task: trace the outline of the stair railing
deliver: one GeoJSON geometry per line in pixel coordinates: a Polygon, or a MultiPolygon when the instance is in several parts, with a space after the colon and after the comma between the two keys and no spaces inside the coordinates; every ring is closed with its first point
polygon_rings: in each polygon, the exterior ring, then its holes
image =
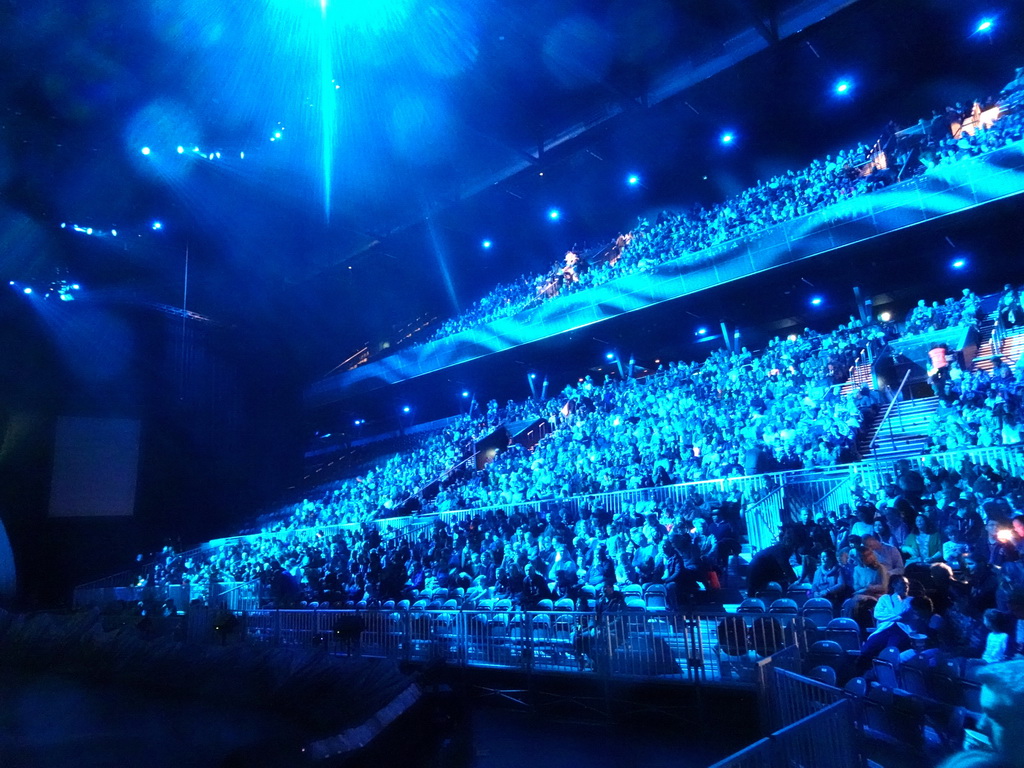
{"type": "Polygon", "coordinates": [[[890,440],[894,443],[894,435],[891,421],[889,419],[892,410],[898,401],[904,387],[910,375],[910,370],[907,370],[897,390],[889,404],[868,446],[868,453],[872,450],[873,446],[884,426],[888,423],[890,435],[890,440]]]}

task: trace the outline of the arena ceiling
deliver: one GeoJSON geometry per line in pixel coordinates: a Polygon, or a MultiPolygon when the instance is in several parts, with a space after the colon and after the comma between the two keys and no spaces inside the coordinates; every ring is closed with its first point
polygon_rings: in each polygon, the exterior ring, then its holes
{"type": "Polygon", "coordinates": [[[570,245],[608,238],[657,206],[721,199],[760,175],[791,166],[897,116],[912,115],[1005,74],[1022,26],[1010,13],[984,40],[971,39],[977,11],[934,0],[564,0],[537,2],[386,0],[374,3],[291,0],[225,3],[159,0],[125,5],[104,0],[67,4],[9,0],[0,7],[0,22],[10,33],[0,54],[0,277],[21,284],[66,279],[83,285],[80,297],[186,308],[216,320],[276,331],[309,376],[325,372],[364,343],[394,336],[411,323],[464,308],[498,281],[542,271],[570,245]],[[856,97],[837,104],[828,91],[840,76],[856,82],[856,97]],[[738,145],[725,150],[716,139],[723,130],[736,131],[738,145]],[[546,217],[552,207],[563,212],[557,223],[546,217]]]}

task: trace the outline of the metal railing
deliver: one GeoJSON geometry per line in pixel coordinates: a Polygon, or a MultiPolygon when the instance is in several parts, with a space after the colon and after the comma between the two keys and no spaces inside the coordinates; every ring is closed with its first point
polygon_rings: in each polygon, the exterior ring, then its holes
{"type": "Polygon", "coordinates": [[[792,629],[773,617],[742,616],[721,611],[680,612],[647,610],[633,610],[599,615],[591,612],[550,610],[524,611],[504,604],[487,608],[468,607],[448,610],[404,609],[334,610],[261,610],[244,613],[240,617],[249,638],[280,645],[325,646],[331,652],[388,658],[408,662],[445,661],[456,666],[509,668],[528,673],[567,673],[687,683],[711,682],[755,687],[758,662],[792,644],[792,629]]]}
{"type": "Polygon", "coordinates": [[[911,371],[907,369],[897,390],[893,396],[882,418],[879,422],[874,434],[868,446],[868,452],[872,449],[884,426],[888,423],[889,431],[890,441],[894,440],[892,425],[889,419],[891,412],[900,400],[900,396],[909,377],[911,371]]]}
{"type": "Polygon", "coordinates": [[[789,768],[793,766],[828,766],[832,768],[862,768],[863,760],[854,723],[853,706],[849,700],[841,699],[773,733],[767,737],[715,764],[710,768],[789,768]]]}
{"type": "Polygon", "coordinates": [[[774,544],[782,522],[782,515],[784,508],[784,486],[780,486],[758,502],[747,508],[745,513],[748,541],[753,554],[774,544]]]}

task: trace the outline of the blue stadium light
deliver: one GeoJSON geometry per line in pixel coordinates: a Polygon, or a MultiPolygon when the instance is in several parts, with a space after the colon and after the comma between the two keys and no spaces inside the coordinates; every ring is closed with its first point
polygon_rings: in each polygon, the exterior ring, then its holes
{"type": "Polygon", "coordinates": [[[245,158],[245,154],[244,151],[241,151],[240,154],[240,159],[244,159],[245,158]]]}
{"type": "Polygon", "coordinates": [[[985,33],[989,32],[993,29],[994,25],[994,20],[991,18],[984,18],[979,21],[975,31],[977,33],[985,33]]]}
{"type": "Polygon", "coordinates": [[[93,234],[93,230],[90,226],[89,228],[86,228],[85,232],[87,235],[91,235],[93,234]]]}
{"type": "Polygon", "coordinates": [[[560,211],[557,209],[551,209],[548,213],[548,217],[552,220],[558,220],[560,217],[560,211]]]}
{"type": "Polygon", "coordinates": [[[274,137],[275,139],[279,139],[282,138],[282,135],[280,131],[278,131],[274,133],[274,137]]]}
{"type": "Polygon", "coordinates": [[[60,296],[61,301],[72,301],[74,300],[74,296],[73,296],[69,293],[61,293],[60,296]]]}
{"type": "Polygon", "coordinates": [[[151,154],[151,150],[149,146],[145,146],[141,148],[141,153],[145,156],[147,156],[151,154]]]}
{"type": "Polygon", "coordinates": [[[402,410],[403,410],[404,413],[409,413],[411,410],[410,406],[406,405],[408,406],[404,406],[402,410]]]}
{"type": "Polygon", "coordinates": [[[62,229],[64,229],[67,227],[67,223],[66,222],[62,222],[60,225],[61,230],[62,229]]]}
{"type": "Polygon", "coordinates": [[[852,83],[847,79],[841,79],[835,83],[834,90],[837,95],[847,95],[852,89],[852,83]]]}
{"type": "Polygon", "coordinates": [[[117,235],[117,231],[116,229],[112,229],[111,231],[111,235],[114,237],[118,236],[117,235]]]}
{"type": "Polygon", "coordinates": [[[726,131],[721,134],[720,139],[720,143],[723,145],[729,145],[733,143],[735,139],[734,133],[730,131],[726,131]]]}
{"type": "Polygon", "coordinates": [[[606,359],[610,360],[614,360],[615,358],[615,353],[613,352],[610,352],[606,353],[606,359]]]}
{"type": "Polygon", "coordinates": [[[27,287],[23,288],[23,293],[27,294],[31,294],[34,290],[30,287],[26,286],[27,287]]]}
{"type": "Polygon", "coordinates": [[[464,398],[468,398],[469,396],[469,392],[465,390],[462,393],[462,397],[464,398]]]}
{"type": "Polygon", "coordinates": [[[158,221],[154,221],[152,224],[152,229],[155,230],[161,230],[163,227],[162,222],[158,221]]]}
{"type": "Polygon", "coordinates": [[[10,286],[14,286],[15,285],[15,281],[12,280],[8,282],[10,286]]]}
{"type": "Polygon", "coordinates": [[[959,257],[950,262],[953,269],[963,269],[966,265],[966,259],[959,257]]]}
{"type": "Polygon", "coordinates": [[[177,153],[179,154],[183,154],[185,150],[183,145],[178,145],[176,149],[177,153]]]}
{"type": "Polygon", "coordinates": [[[355,419],[354,421],[354,425],[357,426],[358,426],[361,424],[361,420],[359,419],[355,419]]]}
{"type": "Polygon", "coordinates": [[[707,330],[705,327],[701,327],[696,330],[696,335],[703,336],[707,334],[707,330]]]}
{"type": "Polygon", "coordinates": [[[633,174],[628,177],[627,182],[629,185],[634,186],[638,185],[640,180],[638,175],[633,174]]]}
{"type": "Polygon", "coordinates": [[[823,303],[823,299],[819,296],[814,296],[809,302],[814,306],[819,306],[823,303]]]}
{"type": "Polygon", "coordinates": [[[529,376],[531,379],[535,379],[536,377],[536,373],[530,373],[529,376]]]}
{"type": "Polygon", "coordinates": [[[80,290],[80,285],[78,284],[73,284],[71,287],[72,290],[80,290]]]}
{"type": "Polygon", "coordinates": [[[491,240],[487,239],[484,239],[481,244],[482,248],[486,249],[490,249],[491,248],[493,244],[491,240]]]}

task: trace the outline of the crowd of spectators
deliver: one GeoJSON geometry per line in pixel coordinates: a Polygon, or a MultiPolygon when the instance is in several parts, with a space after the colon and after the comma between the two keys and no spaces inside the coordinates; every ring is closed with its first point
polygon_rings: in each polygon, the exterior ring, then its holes
{"type": "MultiPolygon", "coordinates": [[[[1017,444],[1021,439],[1021,425],[1024,421],[1024,357],[1018,357],[1012,366],[1000,356],[995,356],[987,367],[980,368],[965,360],[962,354],[943,347],[945,354],[933,356],[933,368],[929,372],[930,381],[940,404],[930,423],[928,431],[932,450],[938,452],[957,450],[962,448],[1017,444]]],[[[923,332],[960,324],[976,323],[981,300],[967,289],[960,300],[947,299],[944,304],[933,303],[929,308],[923,301],[911,312],[906,324],[908,332],[923,332]]],[[[1005,340],[1017,324],[1020,301],[1018,288],[1006,285],[996,301],[995,326],[992,332],[992,349],[997,350],[997,339],[1005,340]]]]}
{"type": "Polygon", "coordinates": [[[934,458],[919,469],[906,460],[898,462],[894,471],[876,491],[856,490],[854,503],[817,511],[801,510],[798,520],[784,525],[779,543],[760,552],[751,564],[748,587],[753,594],[776,582],[783,587],[798,583],[810,584],[814,596],[828,598],[839,609],[856,617],[868,635],[862,652],[867,659],[888,646],[896,646],[909,657],[924,654],[1002,661],[1023,650],[1024,637],[1000,637],[1006,627],[1016,627],[1015,619],[1024,618],[1024,480],[1004,464],[977,464],[966,457],[957,469],[946,469],[934,458]]]}
{"type": "Polygon", "coordinates": [[[1024,138],[1024,114],[1020,109],[1019,75],[996,97],[955,105],[903,131],[890,122],[877,141],[816,159],[803,169],[791,170],[756,184],[730,199],[707,208],[697,205],[687,211],[663,211],[654,222],[642,218],[629,235],[619,239],[623,243],[587,265],[585,258],[574,268],[572,281],[552,280],[566,269],[558,263],[549,272],[532,278],[525,276],[494,289],[465,312],[442,322],[429,337],[430,342],[513,315],[569,290],[584,290],[632,273],[648,271],[660,263],[684,257],[692,265],[714,258],[714,247],[828,207],[841,201],[886,187],[917,174],[1007,146],[1024,138]]]}
{"type": "MultiPolygon", "coordinates": [[[[693,499],[682,507],[628,509],[615,518],[584,510],[578,519],[568,519],[558,504],[581,494],[650,487],[792,467],[829,465],[855,457],[855,437],[864,411],[878,404],[861,393],[839,396],[839,387],[856,355],[882,331],[853,322],[828,335],[811,331],[772,341],[763,353],[717,351],[703,365],[671,364],[644,378],[611,378],[599,385],[588,376],[546,401],[487,405],[484,415],[468,416],[441,433],[424,436],[417,448],[391,457],[383,466],[298,504],[262,533],[201,554],[162,553],[159,580],[172,582],[247,581],[258,577],[295,585],[294,593],[328,600],[377,599],[420,583],[466,581],[490,588],[499,587],[499,576],[525,555],[531,563],[556,557],[559,545],[566,550],[559,569],[575,571],[585,585],[589,569],[603,566],[617,584],[657,580],[656,563],[683,551],[678,581],[707,580],[721,566],[720,543],[738,541],[740,497],[718,498],[718,509],[730,510],[728,520],[713,518],[709,500],[693,499]],[[484,469],[454,474],[427,509],[431,512],[547,500],[554,510],[532,520],[487,511],[473,524],[472,531],[486,533],[486,553],[459,523],[411,534],[369,524],[374,517],[388,516],[401,500],[466,456],[475,431],[538,415],[548,418],[553,431],[530,450],[513,444],[484,469]],[[326,535],[324,529],[342,523],[361,523],[365,526],[326,535]],[[668,532],[684,531],[671,547],[665,552],[668,532]],[[638,547],[651,557],[650,563],[633,558],[638,547]]],[[[505,574],[506,587],[519,579],[505,574]]]]}
{"type": "Polygon", "coordinates": [[[531,451],[519,446],[502,453],[488,467],[461,484],[445,489],[436,502],[440,510],[471,508],[751,474],[756,471],[831,465],[856,458],[856,436],[865,410],[873,406],[852,395],[840,397],[833,386],[845,380],[857,353],[881,335],[881,328],[853,323],[825,336],[812,331],[772,341],[760,356],[743,348],[733,352],[718,350],[701,364],[673,363],[645,378],[611,378],[601,386],[587,376],[546,405],[548,418],[560,425],[531,451]]]}
{"type": "Polygon", "coordinates": [[[412,436],[404,449],[389,455],[363,473],[331,483],[325,483],[307,498],[283,509],[273,516],[274,522],[263,527],[263,531],[279,531],[314,526],[325,526],[363,522],[395,513],[408,505],[424,487],[440,479],[472,455],[477,424],[470,416],[464,416],[448,424],[445,428],[421,435],[412,436]]]}

